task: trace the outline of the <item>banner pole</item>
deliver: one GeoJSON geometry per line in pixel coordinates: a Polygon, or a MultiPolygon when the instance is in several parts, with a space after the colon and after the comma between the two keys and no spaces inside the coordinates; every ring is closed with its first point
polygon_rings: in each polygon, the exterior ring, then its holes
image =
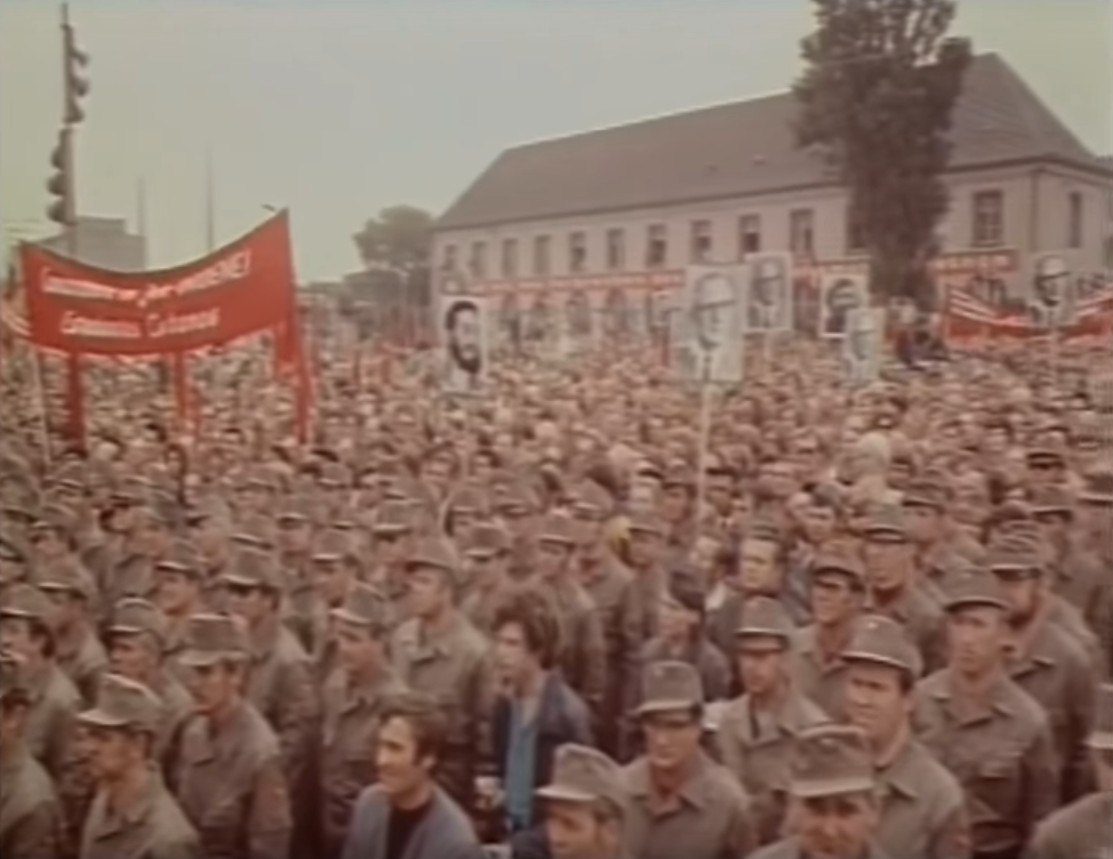
{"type": "Polygon", "coordinates": [[[34,395],[37,401],[39,414],[39,428],[43,452],[44,462],[48,470],[52,468],[49,428],[47,412],[47,405],[42,377],[41,356],[37,349],[30,347],[31,355],[32,383],[34,387],[34,395]]]}
{"type": "Polygon", "coordinates": [[[711,384],[705,379],[700,386],[700,409],[698,463],[696,513],[698,520],[702,518],[704,502],[706,491],[706,478],[711,417],[711,384]]]}

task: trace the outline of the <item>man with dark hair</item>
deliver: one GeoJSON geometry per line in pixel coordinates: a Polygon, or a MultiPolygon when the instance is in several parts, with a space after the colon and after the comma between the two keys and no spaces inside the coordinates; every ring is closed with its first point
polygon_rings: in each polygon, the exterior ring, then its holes
{"type": "Polygon", "coordinates": [[[505,822],[512,833],[527,830],[539,823],[534,806],[534,791],[550,779],[554,755],[558,746],[570,742],[592,745],[589,710],[554,668],[561,647],[559,626],[553,607],[544,595],[533,589],[524,589],[511,594],[496,613],[493,626],[495,637],[494,661],[501,692],[495,704],[492,726],[495,771],[503,784],[505,822]]]}
{"type": "Polygon", "coordinates": [[[156,695],[141,684],[110,673],[101,684],[95,707],[79,715],[79,722],[86,730],[86,743],[91,768],[97,781],[97,791],[83,829],[80,859],[202,859],[198,835],[164,784],[159,768],[152,758],[154,739],[160,720],[160,703],[156,695]]]}
{"type": "Polygon", "coordinates": [[[444,371],[448,390],[465,392],[477,390],[483,369],[483,332],[479,305],[475,301],[464,299],[453,300],[444,316],[444,332],[447,355],[447,366],[444,371]]]}
{"type": "Polygon", "coordinates": [[[403,693],[384,705],[374,753],[380,782],[364,790],[356,804],[341,859],[481,859],[483,854],[468,818],[444,790],[438,787],[433,775],[448,734],[448,724],[442,709],[430,696],[419,693],[403,693]]]}

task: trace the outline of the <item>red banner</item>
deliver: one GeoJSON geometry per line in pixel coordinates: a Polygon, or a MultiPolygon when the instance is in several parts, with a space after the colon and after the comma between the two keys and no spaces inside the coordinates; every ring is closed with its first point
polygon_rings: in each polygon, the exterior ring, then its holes
{"type": "MultiPolygon", "coordinates": [[[[1030,316],[1003,311],[994,307],[959,287],[951,287],[948,291],[943,317],[945,339],[951,342],[1018,339],[1045,336],[1049,333],[1048,327],[1030,316]]],[[[1113,293],[1106,292],[1091,296],[1076,303],[1069,322],[1058,328],[1058,336],[1064,340],[1091,337],[1109,337],[1113,330],[1113,293]]]]}
{"type": "MultiPolygon", "coordinates": [[[[26,243],[20,248],[31,341],[39,346],[65,352],[98,355],[142,355],[178,353],[220,344],[284,325],[297,318],[287,215],[283,212],[245,236],[200,259],[176,268],[139,272],[118,272],[89,266],[26,243]]],[[[294,345],[289,338],[279,338],[276,347],[281,354],[294,345]]]]}

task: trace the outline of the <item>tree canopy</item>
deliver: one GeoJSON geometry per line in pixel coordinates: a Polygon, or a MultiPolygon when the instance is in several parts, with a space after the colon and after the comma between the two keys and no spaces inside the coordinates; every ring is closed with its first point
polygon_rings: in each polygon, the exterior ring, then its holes
{"type": "Polygon", "coordinates": [[[369,269],[387,269],[406,274],[428,265],[431,249],[433,218],[426,210],[406,205],[398,205],[383,209],[376,217],[370,218],[353,238],[365,267],[369,269]]]}
{"type": "Polygon", "coordinates": [[[870,256],[872,286],[880,295],[913,297],[922,307],[934,302],[928,265],[938,250],[934,228],[948,209],[947,191],[941,177],[949,161],[951,114],[972,54],[968,40],[946,36],[955,14],[954,0],[814,0],[818,29],[801,42],[806,68],[793,89],[802,109],[796,131],[799,146],[820,148],[851,193],[849,214],[870,256]]]}

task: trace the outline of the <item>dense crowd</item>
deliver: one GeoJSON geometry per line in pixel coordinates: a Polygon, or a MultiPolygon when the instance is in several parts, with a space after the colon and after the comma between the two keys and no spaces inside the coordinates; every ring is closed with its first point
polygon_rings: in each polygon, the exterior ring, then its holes
{"type": "Polygon", "coordinates": [[[181,427],[167,421],[168,396],[144,371],[119,366],[90,373],[85,443],[60,446],[25,363],[8,362],[0,429],[0,855],[6,859],[302,859],[462,859],[487,853],[560,859],[1095,859],[1113,856],[1113,406],[1102,368],[1113,366],[1107,345],[1082,353],[1064,346],[1051,369],[1038,349],[1008,347],[963,353],[928,367],[889,366],[877,384],[851,389],[829,344],[789,338],[748,355],[744,384],[711,392],[709,430],[701,437],[701,393],[661,367],[659,351],[616,347],[554,361],[508,355],[491,367],[481,396],[444,396],[429,357],[384,349],[357,361],[350,348],[318,343],[313,443],[295,444],[292,397],[259,360],[218,354],[196,369],[202,401],[181,427]]]}

